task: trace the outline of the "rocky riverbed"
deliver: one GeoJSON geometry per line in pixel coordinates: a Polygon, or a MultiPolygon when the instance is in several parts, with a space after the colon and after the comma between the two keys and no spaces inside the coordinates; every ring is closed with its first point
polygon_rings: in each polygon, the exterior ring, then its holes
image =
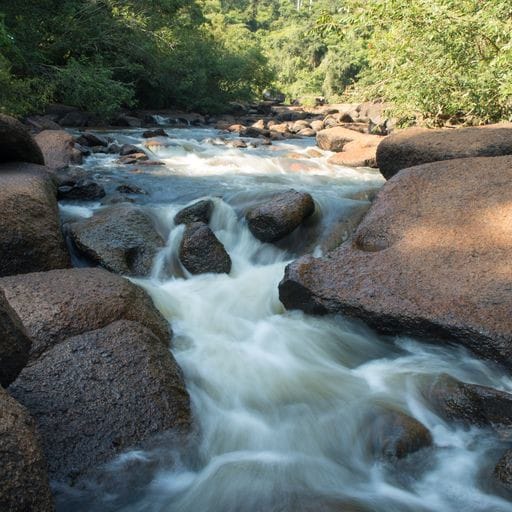
{"type": "Polygon", "coordinates": [[[511,511],[510,441],[512,433],[511,310],[512,268],[507,264],[512,246],[511,176],[512,128],[508,125],[434,132],[404,131],[388,136],[358,132],[358,110],[349,120],[342,111],[315,119],[255,119],[243,126],[234,118],[207,128],[160,126],[64,131],[53,125],[33,137],[20,123],[0,115],[0,191],[2,214],[0,244],[0,383],[3,471],[0,481],[1,510],[119,511],[403,511],[511,511]]]}

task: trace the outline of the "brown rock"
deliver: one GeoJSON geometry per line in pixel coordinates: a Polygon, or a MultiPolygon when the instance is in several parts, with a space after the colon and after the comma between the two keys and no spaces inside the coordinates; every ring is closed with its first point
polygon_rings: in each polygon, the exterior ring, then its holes
{"type": "Polygon", "coordinates": [[[56,198],[56,189],[46,167],[32,164],[8,163],[0,165],[0,276],[69,267],[70,263],[61,231],[56,198]]]}
{"type": "Polygon", "coordinates": [[[120,451],[139,446],[156,434],[171,430],[179,434],[188,433],[191,425],[189,397],[185,387],[180,369],[169,351],[167,343],[139,323],[123,320],[111,324],[104,328],[69,338],[54,346],[33,363],[25,368],[10,389],[11,394],[28,409],[36,421],[52,479],[73,480],[111,458],[120,451]]]}
{"type": "Polygon", "coordinates": [[[103,209],[90,218],[79,221],[68,225],[69,236],[76,246],[80,253],[92,262],[116,273],[135,276],[145,276],[150,275],[154,259],[159,249],[165,245],[164,241],[156,230],[152,218],[139,207],[132,205],[125,204],[103,209]]]}
{"type": "Polygon", "coordinates": [[[168,135],[163,128],[156,128],[158,129],[148,130],[143,132],[142,136],[143,138],[164,137],[168,137],[168,135]]]}
{"type": "Polygon", "coordinates": [[[35,140],[41,149],[46,165],[53,170],[58,170],[66,167],[71,164],[80,164],[82,161],[82,154],[74,145],[74,139],[70,134],[63,130],[44,130],[35,136],[35,140]]]}
{"type": "Polygon", "coordinates": [[[380,457],[387,459],[401,459],[421,449],[432,445],[432,437],[428,429],[421,423],[415,419],[399,411],[386,410],[375,413],[367,420],[370,450],[373,456],[380,457]]]}
{"type": "Polygon", "coordinates": [[[512,255],[512,188],[508,186],[512,179],[512,157],[498,157],[452,160],[405,169],[383,187],[352,240],[324,258],[317,259],[306,257],[289,265],[280,287],[280,299],[287,308],[298,308],[313,313],[342,313],[360,318],[383,333],[406,333],[413,336],[444,339],[461,343],[480,356],[512,366],[512,297],[510,293],[512,269],[507,263],[512,255]]]}
{"type": "Polygon", "coordinates": [[[264,242],[274,242],[289,234],[294,230],[307,218],[312,215],[315,209],[314,201],[310,194],[293,190],[290,190],[285,192],[279,193],[271,197],[265,202],[251,209],[246,213],[246,217],[250,231],[255,237],[264,242]]]}
{"type": "Polygon", "coordinates": [[[34,131],[39,132],[45,130],[60,130],[61,128],[59,124],[52,120],[51,116],[34,115],[29,117],[24,120],[24,123],[30,127],[34,131]]]}
{"type": "Polygon", "coordinates": [[[343,151],[335,154],[327,161],[332,164],[352,167],[376,167],[376,150],[378,145],[381,141],[383,137],[373,136],[368,136],[371,137],[364,140],[355,140],[346,144],[343,151]]]}
{"type": "Polygon", "coordinates": [[[35,164],[44,165],[44,157],[38,145],[36,144],[29,131],[24,125],[15,119],[6,115],[0,114],[0,163],[9,162],[26,162],[35,164]]]}
{"type": "Polygon", "coordinates": [[[8,303],[3,292],[0,289],[0,385],[6,387],[12,382],[27,363],[30,349],[31,343],[18,316],[8,303]]]}
{"type": "Polygon", "coordinates": [[[20,318],[33,343],[30,358],[33,360],[57,343],[68,337],[104,327],[112,322],[119,320],[131,320],[147,327],[160,339],[170,339],[169,326],[154,306],[150,298],[144,291],[127,280],[99,268],[77,268],[21,275],[0,279],[0,286],[11,306],[20,318]]]}
{"type": "Polygon", "coordinates": [[[180,247],[179,258],[184,267],[192,274],[211,273],[229,273],[231,269],[231,260],[223,245],[217,238],[213,232],[207,225],[199,222],[187,225],[180,247]]]}
{"type": "Polygon", "coordinates": [[[316,136],[317,144],[321,149],[337,152],[343,151],[347,144],[353,141],[359,141],[362,146],[374,144],[376,140],[380,141],[380,137],[373,135],[363,133],[350,129],[338,126],[338,127],[329,128],[319,131],[316,136]]]}
{"type": "Polygon", "coordinates": [[[461,382],[443,373],[424,391],[424,395],[436,412],[447,421],[454,421],[468,426],[491,427],[503,434],[512,434],[512,394],[501,391],[485,386],[461,382]]]}
{"type": "Polygon", "coordinates": [[[50,491],[46,463],[40,447],[39,437],[36,431],[34,421],[25,409],[4,391],[0,387],[0,452],[2,456],[0,476],[0,510],[7,512],[54,512],[53,498],[50,491]]]}
{"type": "Polygon", "coordinates": [[[322,131],[324,127],[324,123],[323,120],[313,120],[310,125],[312,129],[316,132],[322,131]]]}
{"type": "Polygon", "coordinates": [[[381,172],[387,180],[402,169],[426,163],[461,158],[471,157],[512,155],[512,124],[497,124],[483,127],[474,127],[455,129],[429,130],[417,128],[412,128],[395,133],[385,139],[379,146],[377,150],[377,164],[381,172]]]}

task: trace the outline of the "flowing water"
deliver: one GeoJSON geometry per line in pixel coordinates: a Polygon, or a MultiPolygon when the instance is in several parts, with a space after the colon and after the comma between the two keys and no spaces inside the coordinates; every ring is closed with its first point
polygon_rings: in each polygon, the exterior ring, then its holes
{"type": "MultiPolygon", "coordinates": [[[[197,434],[190,446],[179,448],[164,439],[151,450],[126,453],[109,465],[98,479],[80,490],[62,490],[58,509],[78,511],[174,512],[453,511],[512,511],[512,503],[492,493],[490,474],[505,445],[487,430],[465,429],[444,422],[429,407],[420,390],[437,375],[445,372],[459,379],[512,391],[512,381],[505,373],[453,346],[428,344],[404,337],[380,337],[361,324],[342,317],[312,317],[296,311],[286,312],[278,299],[278,286],[287,263],[306,250],[322,255],[323,243],[339,220],[367,207],[370,194],[384,182],[377,172],[328,166],[325,155],[310,159],[307,152],[313,140],[296,141],[240,150],[222,144],[215,130],[170,130],[172,146],[158,148],[155,156],[165,162],[165,167],[148,167],[136,173],[115,164],[114,156],[96,155],[88,159],[86,168],[111,191],[120,183],[132,182],[149,192],[136,200],[152,213],[168,243],[155,260],[152,278],[135,280],[148,291],[174,330],[172,351],[183,370],[192,402],[197,434]],[[189,275],[176,258],[184,227],[173,225],[173,216],[185,205],[200,197],[214,197],[215,207],[211,227],[231,255],[234,264],[230,275],[189,275]],[[318,211],[305,227],[278,247],[258,242],[249,232],[242,216],[247,207],[277,191],[293,188],[312,193],[318,211]],[[379,407],[401,411],[421,421],[432,433],[435,445],[397,462],[382,460],[370,451],[369,413],[379,407]],[[173,276],[166,275],[164,268],[173,268],[173,276]]],[[[101,204],[66,203],[60,206],[64,218],[90,216],[101,204]]],[[[119,142],[142,143],[140,130],[112,134],[119,142]]]]}

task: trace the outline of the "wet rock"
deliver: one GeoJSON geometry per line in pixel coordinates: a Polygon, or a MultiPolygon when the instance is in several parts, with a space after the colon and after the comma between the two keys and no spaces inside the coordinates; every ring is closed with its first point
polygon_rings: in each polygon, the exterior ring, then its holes
{"type": "Polygon", "coordinates": [[[498,462],[494,469],[493,474],[496,481],[502,486],[509,491],[512,491],[512,449],[508,449],[503,455],[498,462]]]}
{"type": "Polygon", "coordinates": [[[254,138],[265,137],[269,137],[270,135],[270,131],[266,129],[262,128],[257,128],[252,126],[248,126],[250,127],[245,128],[240,134],[246,137],[254,138]]]}
{"type": "Polygon", "coordinates": [[[0,452],[2,456],[2,465],[0,473],[0,510],[7,512],[54,512],[54,507],[48,479],[46,462],[41,449],[39,437],[36,430],[34,421],[25,409],[4,391],[0,388],[0,452]]]}
{"type": "Polygon", "coordinates": [[[242,149],[247,148],[247,145],[245,141],[239,139],[237,140],[229,141],[229,146],[236,148],[242,149]]]}
{"type": "Polygon", "coordinates": [[[159,249],[166,244],[155,228],[151,217],[140,208],[132,205],[124,204],[101,210],[92,217],[87,219],[72,223],[68,227],[69,236],[81,254],[94,263],[100,265],[110,271],[124,275],[141,276],[146,276],[150,274],[155,256],[159,249]]]}
{"type": "Polygon", "coordinates": [[[169,350],[166,341],[158,338],[152,331],[136,322],[123,320],[111,324],[103,328],[66,339],[54,346],[25,369],[10,388],[11,395],[28,409],[36,421],[52,479],[73,481],[81,475],[112,459],[118,452],[131,448],[136,448],[156,434],[171,430],[178,435],[186,434],[190,429],[191,422],[189,397],[184,384],[181,371],[169,350]]]}
{"type": "Polygon", "coordinates": [[[143,138],[164,137],[168,137],[168,135],[165,131],[165,130],[161,128],[156,128],[158,129],[148,130],[143,132],[142,136],[143,138]]]}
{"type": "Polygon", "coordinates": [[[179,258],[184,267],[192,274],[213,273],[229,273],[231,269],[231,260],[223,245],[217,238],[213,232],[207,225],[199,222],[187,224],[180,247],[179,258]]]}
{"type": "Polygon", "coordinates": [[[6,115],[0,114],[0,163],[9,162],[26,162],[35,164],[44,165],[44,157],[39,147],[34,140],[28,129],[21,123],[15,119],[6,115]]]}
{"type": "Polygon", "coordinates": [[[71,167],[67,168],[61,169],[53,173],[52,177],[57,186],[58,187],[66,185],[70,186],[75,184],[80,181],[88,178],[89,174],[87,171],[82,168],[78,167],[71,167]]]}
{"type": "Polygon", "coordinates": [[[462,382],[443,373],[424,392],[426,398],[435,411],[447,421],[454,421],[468,426],[491,427],[500,432],[512,434],[512,394],[484,386],[462,382]]]}
{"type": "Polygon", "coordinates": [[[432,445],[432,437],[428,429],[421,423],[415,419],[399,411],[384,410],[373,414],[368,420],[369,449],[374,457],[382,457],[390,460],[401,459],[421,449],[432,445]]]}
{"type": "Polygon", "coordinates": [[[184,208],[177,213],[174,218],[174,222],[176,225],[181,224],[188,224],[198,222],[208,224],[212,215],[214,207],[213,201],[208,199],[195,202],[191,205],[184,208]]]}
{"type": "Polygon", "coordinates": [[[145,153],[141,152],[137,153],[135,153],[125,156],[120,157],[118,161],[120,164],[129,165],[137,164],[148,160],[149,158],[145,153]]]}
{"type": "Polygon", "coordinates": [[[47,168],[35,164],[8,163],[0,165],[0,276],[69,267],[70,262],[61,231],[56,198],[56,189],[47,168]]]}
{"type": "Polygon", "coordinates": [[[136,117],[124,114],[118,116],[116,120],[112,123],[116,126],[120,126],[136,128],[140,128],[142,125],[142,120],[136,117]]]}
{"type": "Polygon", "coordinates": [[[121,146],[115,143],[113,143],[108,146],[108,153],[111,154],[119,154],[121,150],[121,146]]]}
{"type": "Polygon", "coordinates": [[[119,151],[120,156],[125,156],[134,154],[142,152],[141,151],[141,149],[134,145],[130,144],[126,144],[122,145],[119,151]]]}
{"type": "Polygon", "coordinates": [[[290,233],[295,229],[307,218],[313,214],[315,207],[314,202],[310,194],[293,190],[275,194],[265,202],[253,208],[247,212],[246,217],[250,231],[255,237],[264,242],[274,242],[282,238],[290,233]]]}
{"type": "Polygon", "coordinates": [[[58,200],[82,200],[86,201],[99,199],[105,196],[105,191],[104,187],[89,179],[82,179],[72,184],[58,186],[58,200]]]}
{"type": "Polygon", "coordinates": [[[27,363],[30,349],[31,343],[18,316],[6,300],[4,293],[0,289],[0,385],[6,387],[13,382],[19,373],[27,363]]]}
{"type": "Polygon", "coordinates": [[[53,170],[58,170],[66,167],[72,164],[80,164],[82,161],[82,153],[75,147],[73,138],[70,134],[63,130],[44,130],[35,136],[35,140],[41,149],[47,167],[53,170]]]}
{"type": "Polygon", "coordinates": [[[117,191],[123,194],[136,194],[143,195],[147,193],[141,188],[135,185],[131,184],[123,184],[116,187],[117,191]]]}
{"type": "Polygon", "coordinates": [[[342,152],[338,152],[327,161],[332,164],[350,167],[377,167],[376,160],[376,151],[378,146],[382,139],[381,136],[364,140],[355,140],[346,144],[342,152]]]}
{"type": "Polygon", "coordinates": [[[11,306],[20,318],[32,342],[30,357],[32,361],[53,346],[66,338],[104,327],[112,322],[119,320],[128,320],[137,322],[149,329],[160,339],[170,339],[168,324],[156,309],[150,298],[144,291],[127,280],[99,268],[76,268],[12,276],[0,279],[0,286],[11,306]]]}
{"type": "Polygon", "coordinates": [[[512,189],[506,185],[512,181],[512,157],[464,159],[433,163],[401,171],[382,188],[368,213],[358,228],[353,239],[323,258],[304,257],[288,266],[280,288],[280,299],[288,309],[299,308],[311,313],[340,313],[362,319],[380,332],[389,334],[404,333],[422,338],[443,340],[460,343],[481,357],[512,366],[512,299],[509,274],[505,263],[512,257],[512,232],[508,228],[512,223],[512,189]]]}
{"type": "Polygon", "coordinates": [[[108,140],[104,137],[90,132],[83,132],[76,140],[77,143],[83,146],[90,147],[102,147],[106,148],[109,144],[108,140]]]}
{"type": "Polygon", "coordinates": [[[377,164],[384,177],[388,179],[401,170],[410,167],[431,162],[470,157],[512,155],[512,124],[497,124],[483,127],[473,127],[457,129],[429,130],[417,128],[412,128],[395,133],[385,139],[379,146],[377,150],[377,164]]]}

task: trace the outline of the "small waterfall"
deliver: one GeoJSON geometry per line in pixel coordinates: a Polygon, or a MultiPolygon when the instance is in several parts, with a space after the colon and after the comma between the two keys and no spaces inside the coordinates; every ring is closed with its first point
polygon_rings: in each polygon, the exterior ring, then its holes
{"type": "MultiPolygon", "coordinates": [[[[512,379],[458,348],[425,344],[406,337],[384,339],[357,322],[340,317],[312,317],[296,311],[286,312],[279,301],[277,288],[287,262],[296,257],[293,249],[258,242],[248,230],[243,214],[246,208],[276,191],[292,187],[313,193],[318,207],[318,233],[344,215],[347,208],[365,203],[352,197],[378,187],[382,180],[374,171],[334,168],[321,159],[305,162],[300,170],[292,170],[288,142],[271,149],[234,150],[204,141],[213,134],[190,130],[180,134],[178,141],[186,155],[168,159],[165,173],[149,170],[140,179],[149,193],[146,205],[168,231],[167,243],[156,259],[151,278],[135,280],[147,290],[174,330],[173,352],[184,372],[198,426],[197,444],[183,454],[170,454],[164,443],[153,452],[134,452],[123,456],[110,469],[110,475],[121,475],[107,490],[94,488],[80,502],[89,510],[137,512],[371,512],[460,512],[512,512],[512,503],[490,491],[485,479],[502,445],[479,428],[468,430],[446,423],[430,409],[421,394],[422,385],[442,372],[463,380],[512,390],[512,379]],[[183,207],[207,196],[215,202],[210,226],[234,260],[231,274],[190,276],[179,262],[178,253],[185,226],[174,224],[174,215],[183,207]],[[374,458],[368,449],[368,413],[378,407],[403,412],[427,425],[433,436],[434,448],[415,453],[395,464],[374,458]],[[135,472],[138,485],[133,486],[125,475],[135,472]]],[[[298,142],[293,151],[304,151],[304,142],[298,142]]],[[[305,230],[299,233],[299,238],[314,232],[305,230]]],[[[69,212],[84,216],[82,209],[69,212]]]]}

